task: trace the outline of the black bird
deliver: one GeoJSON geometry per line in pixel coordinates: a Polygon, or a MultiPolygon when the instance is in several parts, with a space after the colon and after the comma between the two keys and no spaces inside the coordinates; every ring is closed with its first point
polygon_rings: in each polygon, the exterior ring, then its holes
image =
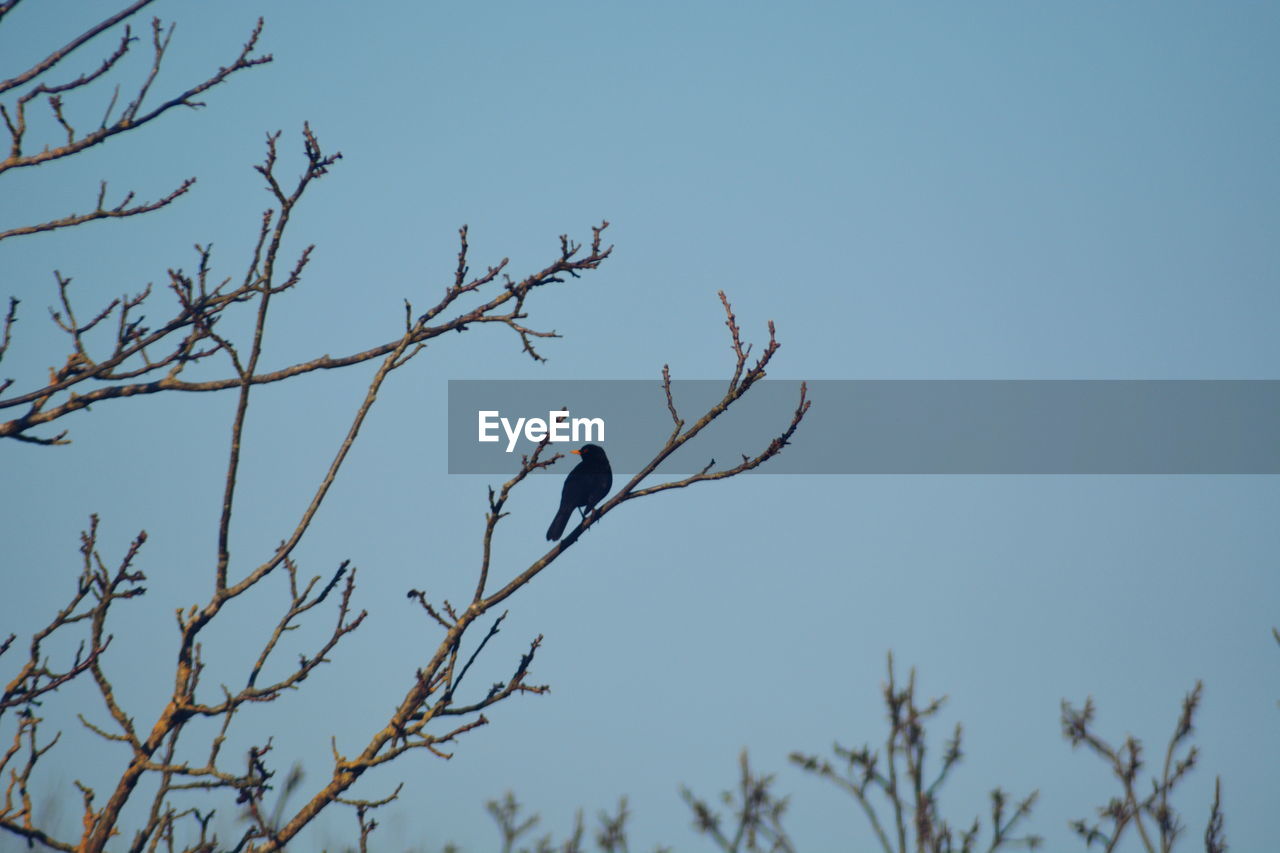
{"type": "Polygon", "coordinates": [[[609,493],[612,485],[612,471],[604,449],[594,444],[586,444],[582,448],[570,452],[581,456],[581,461],[567,476],[563,485],[561,499],[558,511],[547,531],[547,540],[552,541],[560,539],[573,511],[581,507],[585,511],[591,509],[609,493]]]}

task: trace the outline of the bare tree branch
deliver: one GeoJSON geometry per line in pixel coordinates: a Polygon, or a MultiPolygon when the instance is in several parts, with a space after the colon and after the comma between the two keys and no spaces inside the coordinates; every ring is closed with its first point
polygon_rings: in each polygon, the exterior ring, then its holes
{"type": "MultiPolygon", "coordinates": [[[[102,401],[169,391],[235,391],[231,423],[207,598],[178,611],[172,686],[160,707],[137,708],[112,683],[108,619],[122,601],[144,595],[146,577],[138,567],[147,534],[140,533],[117,561],[109,565],[100,552],[97,516],[81,538],[80,578],[68,604],[37,632],[0,700],[0,721],[14,708],[16,735],[0,759],[9,782],[0,807],[0,831],[54,849],[98,852],[117,842],[134,851],[167,849],[271,851],[283,849],[323,810],[338,803],[355,807],[362,850],[375,827],[372,811],[398,797],[361,798],[352,790],[364,774],[418,749],[447,760],[462,736],[489,723],[484,711],[519,694],[546,692],[530,675],[543,636],[533,638],[505,678],[486,687],[474,685],[474,664],[491,649],[507,612],[504,605],[601,519],[631,499],[751,471],[783,450],[809,408],[805,387],[788,426],[762,450],[729,467],[641,488],[660,463],[732,406],[761,378],[778,347],[771,322],[768,344],[753,362],[728,301],[721,293],[735,363],[724,398],[687,426],[670,400],[670,369],[663,369],[675,429],[645,469],[544,554],[519,571],[494,565],[493,541],[513,491],[533,472],[554,463],[543,442],[497,492],[490,490],[475,586],[465,607],[431,603],[425,592],[410,591],[441,635],[416,666],[391,714],[370,727],[366,746],[347,757],[333,740],[333,766],[317,785],[308,785],[297,766],[279,781],[272,739],[256,739],[246,752],[229,756],[225,747],[242,709],[291,696],[368,616],[354,607],[357,571],[348,561],[303,583],[295,552],[312,527],[390,374],[408,365],[436,337],[486,324],[508,327],[528,357],[543,360],[535,345],[557,334],[528,320],[533,293],[597,269],[611,254],[601,222],[585,245],[562,236],[548,264],[514,279],[507,259],[471,273],[467,227],[460,229],[458,256],[442,295],[423,312],[405,302],[403,328],[374,346],[335,358],[327,354],[283,366],[264,365],[267,337],[286,292],[300,285],[313,248],[287,259],[280,255],[298,203],[342,156],[325,153],[309,126],[303,125],[303,169],[296,181],[281,178],[279,133],[268,135],[265,158],[257,169],[274,201],[254,224],[258,235],[241,276],[215,277],[211,249],[197,245],[193,270],[170,270],[164,288],[146,287],[86,306],[59,271],[51,321],[67,346],[64,360],[0,401],[14,416],[0,425],[0,436],[41,444],[65,444],[65,432],[44,436],[39,428],[102,401]],[[243,446],[258,387],[298,376],[377,360],[376,370],[305,507],[266,554],[232,553],[233,532],[244,511],[243,446]],[[42,759],[59,744],[60,731],[46,738],[33,708],[79,677],[92,686],[102,704],[77,714],[85,729],[129,754],[122,772],[95,790],[79,780],[80,838],[60,839],[35,826],[30,784],[42,759]],[[288,594],[236,688],[205,685],[205,630],[234,600],[250,594],[281,567],[288,577],[288,594]],[[214,809],[192,808],[180,798],[215,794],[232,797],[250,824],[226,845],[212,828],[214,809]],[[281,666],[286,638],[325,604],[333,609],[332,627],[298,654],[296,666],[281,666]],[[42,651],[50,635],[85,634],[74,660],[53,666],[42,651]],[[219,321],[252,311],[252,331],[243,339],[219,321]],[[198,719],[211,721],[207,745],[196,738],[198,719]],[[472,625],[491,618],[487,632],[467,638],[472,625]],[[203,365],[201,379],[186,374],[193,365],[203,365]],[[125,827],[124,815],[137,815],[137,824],[125,827]]],[[[151,21],[150,67],[128,97],[111,96],[97,125],[88,130],[62,97],[107,80],[138,41],[126,24],[113,51],[89,71],[58,83],[41,78],[86,44],[148,5],[145,0],[103,21],[0,86],[12,94],[0,113],[11,142],[0,172],[65,158],[154,120],[176,107],[199,107],[198,97],[236,72],[271,60],[256,54],[261,20],[233,62],[168,100],[152,104],[150,94],[172,43],[174,27],[151,21]],[[28,106],[46,102],[61,142],[35,150],[28,142],[28,106]]],[[[0,239],[160,209],[187,192],[190,181],[156,202],[136,202],[132,192],[110,207],[102,183],[94,210],[0,232],[0,239]]],[[[606,850],[623,849],[626,801],[615,816],[602,817],[601,844],[606,850]]],[[[11,298],[0,339],[0,359],[17,342],[18,301],[11,298]]],[[[0,3],[0,19],[18,3],[0,3]]],[[[0,642],[0,656],[16,641],[0,642]]]]}
{"type": "MultiPolygon", "coordinates": [[[[52,68],[91,39],[123,21],[155,0],[138,0],[117,14],[96,24],[71,41],[25,71],[7,80],[0,82],[0,94],[27,82],[52,68]]],[[[0,19],[18,4],[18,0],[0,6],[0,19]]]]}
{"type": "Polygon", "coordinates": [[[750,768],[747,751],[741,751],[739,762],[740,772],[738,790],[724,792],[722,799],[730,808],[733,821],[732,829],[725,828],[725,818],[705,801],[697,798],[689,788],[681,787],[681,795],[695,815],[694,827],[701,833],[709,836],[718,848],[726,853],[794,853],[795,847],[781,824],[788,804],[788,797],[778,797],[773,793],[774,775],[755,775],[750,768]]]}
{"type": "Polygon", "coordinates": [[[152,202],[133,204],[134,193],[130,192],[115,206],[107,207],[105,201],[107,185],[105,181],[101,182],[95,209],[90,212],[82,214],[73,213],[59,219],[33,225],[16,227],[5,231],[0,231],[0,240],[12,237],[28,235],[82,224],[99,219],[112,218],[123,218],[154,211],[166,206],[187,192],[196,182],[196,178],[188,178],[176,189],[164,197],[152,202]]]}
{"type": "MultiPolygon", "coordinates": [[[[138,40],[127,21],[154,0],[140,0],[87,28],[81,34],[17,74],[0,81],[0,97],[9,94],[12,100],[0,100],[0,120],[9,137],[7,152],[0,160],[0,175],[9,170],[33,166],[73,156],[116,136],[151,123],[176,107],[198,108],[205,105],[196,97],[219,85],[236,72],[272,61],[271,55],[254,55],[264,22],[259,22],[233,61],[180,93],[149,108],[145,102],[167,54],[174,27],[165,28],[158,18],[151,21],[151,62],[147,74],[117,113],[121,85],[115,84],[98,117],[86,122],[68,111],[64,96],[89,90],[116,70],[138,40]],[[74,55],[79,57],[90,41],[123,24],[115,49],[94,67],[60,83],[39,80],[74,55]],[[29,108],[42,99],[63,137],[59,141],[47,138],[30,141],[29,108]],[[14,91],[31,84],[21,95],[14,91]]],[[[93,210],[38,222],[0,227],[0,241],[112,218],[126,218],[161,209],[186,193],[196,181],[191,177],[166,195],[151,202],[135,202],[135,192],[129,191],[114,205],[106,201],[106,181],[101,182],[93,210]]],[[[0,20],[19,3],[15,2],[0,4],[0,20]]],[[[34,443],[61,443],[38,440],[34,443]]]]}
{"type": "MultiPolygon", "coordinates": [[[[268,157],[258,169],[281,204],[278,213],[270,211],[262,219],[259,242],[241,286],[225,291],[226,282],[210,286],[210,250],[199,246],[196,275],[171,270],[169,288],[179,306],[170,320],[150,329],[132,315],[150,297],[149,289],[134,297],[113,300],[95,313],[100,319],[115,313],[118,327],[113,346],[104,354],[95,354],[84,335],[93,326],[66,325],[58,312],[53,319],[71,339],[70,352],[62,368],[51,368],[47,382],[32,390],[0,399],[0,408],[27,407],[24,413],[0,425],[0,436],[47,444],[66,444],[65,431],[52,438],[37,437],[29,431],[101,401],[169,391],[204,392],[237,389],[245,401],[248,387],[274,383],[317,370],[341,368],[397,353],[396,357],[411,356],[429,340],[476,323],[499,323],[515,331],[528,355],[541,359],[529,342],[531,336],[551,336],[525,326],[525,301],[535,289],[596,269],[613,251],[601,244],[606,222],[595,228],[589,254],[581,255],[582,246],[562,236],[560,258],[518,282],[509,281],[485,302],[435,323],[459,298],[493,283],[507,264],[506,260],[470,281],[465,280],[466,228],[462,229],[458,273],[462,280],[448,288],[442,300],[407,326],[400,338],[337,359],[326,355],[265,373],[256,369],[260,349],[251,349],[246,363],[235,346],[214,330],[221,314],[256,298],[261,321],[271,296],[298,285],[311,250],[304,251],[285,280],[272,284],[277,255],[292,211],[311,182],[325,174],[341,155],[325,155],[308,127],[303,130],[308,167],[291,192],[286,192],[275,178],[278,134],[268,137],[268,157]],[[179,377],[186,367],[225,352],[236,375],[222,379],[190,382],[179,377]],[[92,382],[106,385],[83,392],[79,387],[92,382]],[[163,346],[168,352],[155,358],[147,353],[163,346]],[[148,374],[163,374],[159,378],[135,382],[148,374]]],[[[65,278],[57,277],[66,315],[73,317],[65,278]]],[[[16,320],[16,304],[11,304],[10,315],[16,320]]]]}
{"type": "MultiPolygon", "coordinates": [[[[1139,778],[1145,766],[1142,743],[1130,734],[1118,748],[1098,735],[1094,726],[1096,711],[1092,698],[1087,698],[1083,706],[1077,709],[1065,701],[1062,705],[1062,730],[1074,748],[1082,744],[1106,762],[1121,785],[1122,793],[1097,810],[1104,822],[1073,821],[1072,828],[1090,847],[1096,841],[1110,851],[1119,844],[1126,831],[1133,826],[1144,849],[1151,852],[1169,853],[1184,830],[1180,815],[1170,803],[1170,796],[1184,777],[1198,762],[1198,750],[1194,745],[1181,752],[1193,731],[1195,714],[1199,707],[1203,686],[1198,682],[1184,698],[1179,716],[1169,741],[1160,775],[1151,779],[1149,794],[1139,794],[1139,778]]],[[[1205,835],[1206,849],[1213,850],[1213,844],[1223,845],[1219,796],[1215,794],[1213,809],[1205,835]]]]}
{"type": "MultiPolygon", "coordinates": [[[[271,55],[253,56],[264,25],[261,18],[233,61],[202,81],[147,110],[143,109],[145,98],[164,60],[172,30],[165,31],[158,17],[152,21],[152,63],[146,78],[115,121],[109,121],[109,110],[99,126],[84,133],[75,132],[62,114],[60,94],[92,83],[119,61],[134,40],[127,31],[117,52],[107,59],[98,71],[83,75],[67,83],[53,86],[38,84],[19,97],[12,109],[5,107],[1,110],[11,141],[8,157],[0,161],[0,174],[13,169],[33,166],[74,155],[119,134],[130,131],[147,124],[178,106],[194,108],[205,106],[195,97],[223,82],[236,72],[272,61],[271,55]],[[30,154],[25,153],[25,137],[27,130],[26,110],[29,103],[41,95],[48,95],[51,109],[70,137],[65,144],[51,147],[45,146],[30,154]]],[[[101,23],[25,72],[0,83],[0,93],[25,84],[51,68],[92,37],[118,23],[152,1],[140,0],[116,16],[101,23]]]]}
{"type": "MultiPolygon", "coordinates": [[[[870,825],[883,853],[906,853],[913,850],[931,853],[970,853],[977,848],[982,823],[976,818],[964,829],[956,828],[939,813],[939,791],[963,756],[961,744],[962,730],[958,724],[946,745],[937,771],[931,775],[927,765],[929,723],[943,707],[947,697],[935,698],[921,705],[917,702],[914,668],[904,688],[899,686],[891,653],[888,659],[888,679],[881,694],[888,713],[889,731],[881,753],[866,745],[853,750],[836,744],[833,750],[842,767],[815,755],[791,753],[792,764],[831,782],[854,798],[870,825]],[[892,821],[888,829],[881,815],[882,804],[888,806],[892,821]]],[[[1014,831],[1029,815],[1039,795],[1034,791],[1008,811],[1008,794],[998,787],[991,791],[990,834],[988,853],[1020,845],[1034,850],[1043,843],[1038,835],[1014,835],[1014,831]]]]}

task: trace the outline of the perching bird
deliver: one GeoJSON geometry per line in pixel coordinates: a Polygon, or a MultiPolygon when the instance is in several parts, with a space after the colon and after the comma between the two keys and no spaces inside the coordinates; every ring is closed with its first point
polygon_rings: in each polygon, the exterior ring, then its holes
{"type": "Polygon", "coordinates": [[[612,485],[612,472],[604,449],[594,444],[586,444],[582,448],[570,452],[581,456],[581,460],[565,479],[558,511],[547,531],[547,540],[554,541],[560,538],[574,510],[580,508],[590,510],[609,493],[612,485]]]}

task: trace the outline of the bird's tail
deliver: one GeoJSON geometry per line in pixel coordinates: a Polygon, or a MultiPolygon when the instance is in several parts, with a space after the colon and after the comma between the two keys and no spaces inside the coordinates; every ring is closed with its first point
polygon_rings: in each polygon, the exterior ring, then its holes
{"type": "Polygon", "coordinates": [[[547,531],[546,537],[548,541],[554,541],[560,539],[575,507],[568,505],[562,505],[558,511],[547,531]]]}

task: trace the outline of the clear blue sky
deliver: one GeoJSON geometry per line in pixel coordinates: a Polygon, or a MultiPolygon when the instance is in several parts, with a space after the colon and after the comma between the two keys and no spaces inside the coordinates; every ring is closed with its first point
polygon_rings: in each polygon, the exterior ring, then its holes
{"type": "MultiPolygon", "coordinates": [[[[302,758],[312,785],[325,774],[331,734],[352,752],[395,704],[436,632],[403,598],[410,586],[461,600],[477,560],[487,480],[445,475],[445,380],[452,378],[590,378],[723,377],[731,366],[715,290],[726,289],[748,336],[778,323],[777,378],[1277,378],[1280,302],[1280,8],[1267,3],[803,3],[207,4],[164,1],[155,12],[179,23],[159,94],[231,60],[259,13],[274,62],[209,93],[206,110],[183,113],[82,156],[0,180],[0,226],[86,207],[102,178],[152,199],[194,174],[201,182],[182,202],[150,217],[0,243],[0,296],[19,295],[25,312],[2,375],[37,375],[64,358],[43,331],[56,268],[103,301],[193,262],[192,243],[213,243],[222,273],[236,275],[267,199],[254,172],[265,132],[282,128],[286,172],[296,171],[302,121],[345,158],[311,193],[293,228],[293,249],[318,244],[303,288],[283,303],[270,361],[349,351],[396,335],[405,297],[425,305],[451,280],[458,225],[470,224],[474,267],[509,255],[516,272],[547,262],[564,231],[581,239],[604,217],[617,252],[601,270],[536,301],[533,320],[562,333],[536,365],[497,327],[443,339],[390,381],[314,531],[295,554],[309,575],[353,559],[370,619],[299,696],[244,717],[276,735],[277,759],[302,758]]],[[[477,682],[504,675],[534,634],[547,635],[534,674],[554,691],[501,705],[449,763],[419,755],[359,789],[370,798],[409,782],[376,838],[387,849],[455,841],[472,851],[495,845],[483,802],[511,788],[560,836],[579,806],[591,813],[631,797],[634,848],[700,849],[677,786],[712,795],[733,784],[741,747],[794,798],[789,826],[801,849],[818,852],[874,843],[854,804],[787,766],[786,753],[879,739],[885,651],[919,670],[922,691],[952,697],[943,722],[964,721],[969,751],[942,803],[957,824],[983,809],[989,788],[1042,792],[1030,827],[1057,849],[1079,849],[1065,826],[1113,795],[1101,764],[1060,738],[1058,702],[1095,696],[1104,733],[1143,737],[1154,756],[1172,728],[1181,695],[1202,678],[1201,763],[1180,797],[1194,850],[1220,773],[1233,849],[1268,849],[1280,776],[1280,655],[1269,629],[1280,622],[1280,483],[1269,477],[752,477],[629,504],[520,594],[477,682]]],[[[171,612],[208,594],[231,395],[114,402],[70,419],[71,448],[2,447],[0,631],[28,632],[64,597],[76,574],[78,530],[98,511],[110,554],[145,527],[148,598],[121,609],[111,665],[134,716],[154,720],[176,637],[171,612]]],[[[243,571],[285,535],[346,429],[368,369],[263,390],[254,401],[234,556],[243,571]]],[[[84,3],[24,4],[0,28],[0,77],[77,29],[84,3]]],[[[537,558],[558,481],[541,477],[515,502],[498,546],[504,572],[537,558]]],[[[260,594],[206,640],[211,680],[232,679],[279,602],[260,594]]],[[[65,794],[72,824],[82,755],[95,755],[93,773],[117,773],[121,757],[70,729],[46,780],[65,794]]],[[[309,844],[349,839],[354,820],[344,813],[321,820],[309,844]]]]}

